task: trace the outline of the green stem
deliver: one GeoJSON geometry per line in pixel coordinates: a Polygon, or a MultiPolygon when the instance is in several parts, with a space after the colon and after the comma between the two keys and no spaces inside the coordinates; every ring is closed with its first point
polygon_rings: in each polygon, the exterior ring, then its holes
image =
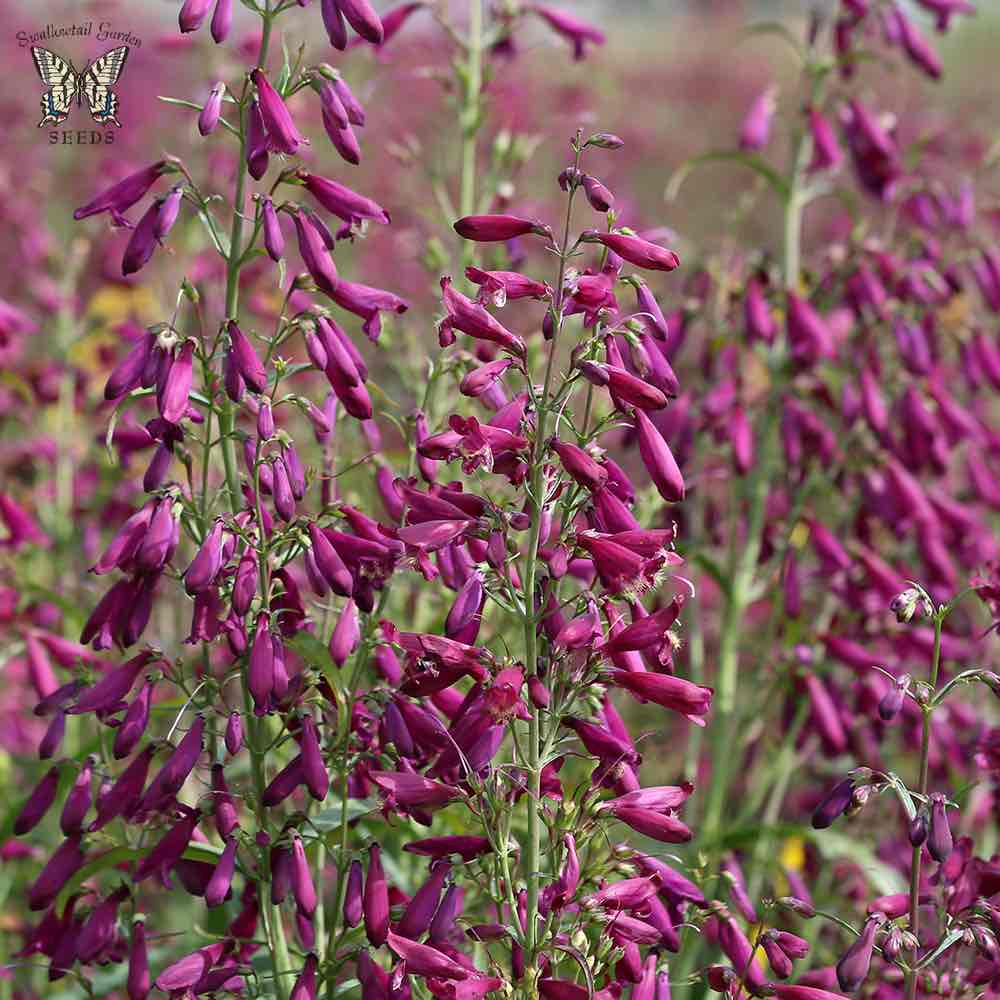
{"type": "MultiPolygon", "coordinates": [[[[927,705],[923,706],[922,732],[919,765],[919,781],[918,790],[924,798],[927,794],[931,729],[931,720],[934,710],[933,696],[927,705]]],[[[909,918],[909,929],[916,939],[919,931],[919,896],[921,872],[922,846],[913,847],[911,867],[909,918]]],[[[939,609],[934,615],[934,641],[929,683],[933,693],[937,686],[941,655],[941,638],[945,609],[939,609]]],[[[919,945],[912,950],[911,968],[906,975],[906,1000],[915,1000],[918,977],[916,969],[919,953],[919,945]]]]}
{"type": "MultiPolygon", "coordinates": [[[[779,420],[781,388],[781,349],[775,344],[771,360],[771,391],[757,429],[758,458],[749,482],[745,541],[737,544],[734,523],[728,576],[730,582],[722,612],[712,725],[712,776],[707,795],[703,834],[716,853],[724,806],[728,795],[732,763],[738,756],[734,751],[735,729],[737,721],[739,655],[745,612],[752,595],[776,444],[775,438],[779,420]]],[[[800,183],[808,161],[810,145],[807,134],[799,132],[793,144],[788,195],[784,207],[783,271],[786,289],[793,290],[798,286],[801,264],[801,233],[804,202],[800,183]]],[[[739,509],[733,509],[734,522],[739,509]]]]}
{"type": "MultiPolygon", "coordinates": [[[[476,205],[477,139],[481,119],[480,108],[482,85],[482,45],[483,23],[482,0],[469,0],[469,26],[466,48],[467,54],[461,113],[462,139],[461,154],[460,213],[463,217],[474,213],[476,205]]],[[[461,261],[463,274],[466,267],[474,262],[474,244],[469,241],[461,240],[461,261]]]]}
{"type": "MultiPolygon", "coordinates": [[[[563,288],[569,251],[569,237],[575,188],[568,195],[562,242],[559,249],[559,264],[556,289],[552,306],[554,313],[553,335],[549,344],[542,392],[537,401],[536,429],[532,448],[529,498],[531,517],[528,545],[523,568],[525,671],[528,677],[538,673],[538,624],[535,602],[537,560],[542,519],[545,506],[542,491],[544,487],[543,472],[547,433],[548,407],[558,335],[562,325],[563,288]]],[[[525,937],[528,968],[533,968],[538,948],[538,910],[541,855],[541,760],[540,756],[541,722],[538,710],[532,707],[528,727],[527,767],[528,775],[528,838],[526,864],[527,899],[525,937]]],[[[578,168],[582,151],[578,137],[575,146],[576,153],[574,166],[578,168]]]]}

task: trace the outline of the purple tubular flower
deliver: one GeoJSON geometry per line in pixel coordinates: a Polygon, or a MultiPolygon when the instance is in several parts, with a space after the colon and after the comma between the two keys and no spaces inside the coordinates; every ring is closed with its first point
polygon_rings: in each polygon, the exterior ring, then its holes
{"type": "Polygon", "coordinates": [[[218,763],[212,764],[211,780],[213,812],[217,831],[223,840],[229,838],[235,828],[239,825],[236,809],[231,797],[225,778],[223,766],[218,763]]]}
{"type": "Polygon", "coordinates": [[[237,841],[235,837],[230,837],[226,842],[221,856],[206,887],[204,895],[206,905],[211,908],[222,904],[229,893],[235,869],[237,841]]]}
{"type": "Polygon", "coordinates": [[[269,154],[268,137],[261,111],[259,101],[255,99],[251,103],[248,113],[246,147],[246,156],[248,172],[253,179],[260,180],[268,170],[269,154]]]}
{"type": "Polygon", "coordinates": [[[147,333],[139,339],[118,365],[112,370],[104,389],[104,398],[109,401],[116,399],[140,385],[143,373],[156,340],[155,336],[147,333]]]}
{"type": "Polygon", "coordinates": [[[81,846],[80,834],[76,834],[66,838],[54,852],[28,891],[28,908],[33,911],[45,910],[51,905],[68,880],[79,870],[85,859],[81,846]]]}
{"type": "Polygon", "coordinates": [[[305,141],[301,136],[283,100],[268,80],[265,73],[257,67],[251,74],[251,78],[256,87],[261,116],[272,149],[292,156],[305,141]]]}
{"type": "Polygon", "coordinates": [[[230,713],[225,730],[224,740],[227,750],[231,755],[235,755],[242,748],[243,740],[243,730],[242,717],[238,711],[234,711],[230,713]]]}
{"type": "Polygon", "coordinates": [[[834,357],[835,349],[831,333],[827,325],[820,315],[810,303],[792,292],[787,292],[787,332],[793,358],[800,363],[810,365],[822,358],[834,357]]]}
{"type": "Polygon", "coordinates": [[[295,757],[295,758],[278,773],[264,791],[261,798],[264,806],[271,807],[279,804],[290,795],[304,782],[304,776],[301,755],[295,757]]]}
{"type": "Polygon", "coordinates": [[[310,917],[315,912],[317,904],[317,895],[313,883],[308,861],[301,838],[297,834],[293,834],[292,843],[292,891],[299,911],[310,917]]]}
{"type": "Polygon", "coordinates": [[[150,763],[155,752],[155,747],[147,744],[129,764],[105,795],[98,795],[96,807],[97,815],[94,821],[90,824],[89,831],[93,832],[101,828],[119,815],[129,817],[136,811],[140,802],[150,763]]]}
{"type": "Polygon", "coordinates": [[[684,500],[685,488],[683,477],[670,449],[657,428],[641,408],[636,408],[634,412],[640,455],[645,466],[663,499],[669,502],[678,502],[684,500]]]}
{"type": "Polygon", "coordinates": [[[754,99],[741,126],[740,139],[740,148],[749,151],[758,151],[764,148],[767,144],[770,134],[772,120],[777,106],[776,99],[776,90],[775,86],[769,86],[754,99]]]}
{"type": "Polygon", "coordinates": [[[233,0],[217,0],[210,28],[213,39],[217,44],[223,43],[229,35],[231,29],[233,17],[233,0]]]}
{"type": "Polygon", "coordinates": [[[338,153],[344,160],[352,165],[359,165],[361,156],[360,144],[354,131],[350,125],[341,128],[330,118],[325,105],[322,109],[322,120],[328,136],[338,153]]]}
{"type": "Polygon", "coordinates": [[[295,174],[304,184],[306,188],[323,207],[346,222],[352,224],[368,219],[387,224],[391,221],[389,215],[382,207],[372,200],[331,179],[300,170],[295,174]]]}
{"type": "Polygon", "coordinates": [[[347,27],[342,13],[339,6],[338,0],[321,0],[321,13],[324,25],[330,42],[333,47],[342,51],[346,49],[348,40],[347,27]]]}
{"type": "Polygon", "coordinates": [[[335,0],[343,16],[357,34],[367,41],[376,46],[382,44],[384,37],[384,31],[382,22],[368,0],[335,0]]]}
{"type": "Polygon", "coordinates": [[[350,927],[355,927],[361,922],[363,915],[363,870],[360,860],[354,859],[350,864],[343,912],[346,925],[350,927]]]}
{"type": "Polygon", "coordinates": [[[652,270],[670,272],[680,266],[680,259],[675,252],[636,236],[622,233],[600,233],[594,230],[588,230],[584,235],[586,241],[600,243],[634,266],[652,270]]]}
{"type": "Polygon", "coordinates": [[[818,111],[814,108],[810,108],[808,114],[808,121],[812,142],[813,154],[808,170],[812,172],[831,169],[839,165],[843,159],[843,152],[837,139],[835,131],[827,119],[818,111]]]}
{"type": "Polygon", "coordinates": [[[274,652],[267,615],[260,615],[250,653],[247,671],[247,685],[255,706],[254,711],[255,715],[262,716],[270,709],[272,692],[274,687],[274,652]]]}
{"type": "Polygon", "coordinates": [[[331,637],[329,647],[331,657],[336,665],[342,667],[350,656],[360,643],[360,630],[357,607],[353,600],[348,600],[341,612],[331,637]]]}
{"type": "Polygon", "coordinates": [[[307,269],[319,288],[332,297],[339,285],[336,267],[319,231],[311,217],[302,211],[294,211],[292,216],[296,229],[299,251],[307,269]]]}
{"type": "Polygon", "coordinates": [[[158,227],[162,201],[154,201],[143,215],[134,230],[126,247],[122,261],[122,274],[126,277],[138,271],[150,260],[157,245],[156,231],[158,227]]]}
{"type": "Polygon", "coordinates": [[[171,827],[137,865],[133,874],[133,881],[139,883],[157,873],[166,884],[170,884],[167,874],[181,858],[189,843],[200,818],[200,813],[196,810],[192,810],[171,827]]]}
{"type": "Polygon", "coordinates": [[[586,173],[583,177],[583,187],[589,203],[597,212],[606,212],[614,205],[614,196],[599,180],[586,173]]]}
{"type": "Polygon", "coordinates": [[[113,746],[113,756],[119,760],[128,757],[135,748],[145,731],[149,718],[151,698],[154,685],[152,681],[147,681],[142,687],[129,707],[121,724],[116,731],[113,746]]]}
{"type": "Polygon", "coordinates": [[[442,890],[451,872],[451,865],[445,862],[434,862],[431,867],[429,876],[413,896],[406,908],[397,926],[397,931],[404,937],[415,940],[419,938],[429,929],[438,907],[442,890]]]}
{"type": "Polygon", "coordinates": [[[261,201],[264,243],[269,256],[276,262],[280,261],[284,255],[285,243],[278,216],[270,197],[264,197],[261,201]]]}
{"type": "Polygon", "coordinates": [[[471,974],[469,970],[436,948],[413,941],[392,932],[387,932],[387,941],[389,946],[406,964],[407,970],[416,975],[446,980],[467,980],[471,974]]]}
{"type": "Polygon", "coordinates": [[[572,44],[575,60],[581,60],[586,56],[586,44],[603,45],[606,39],[604,34],[596,27],[558,8],[541,4],[534,4],[529,8],[546,22],[553,31],[567,39],[572,44]]]}
{"type": "Polygon", "coordinates": [[[179,791],[196,765],[203,749],[204,719],[199,713],[195,718],[191,726],[150,784],[143,797],[141,807],[145,811],[155,809],[162,802],[169,799],[179,791]]]}
{"type": "Polygon", "coordinates": [[[272,460],[273,480],[273,493],[275,508],[282,520],[288,523],[294,519],[296,510],[295,502],[285,463],[279,455],[272,460]]]}
{"type": "Polygon", "coordinates": [[[178,424],[186,411],[193,382],[193,355],[195,344],[193,340],[186,340],[171,364],[158,392],[157,397],[160,413],[164,420],[172,424],[178,424]]]}
{"type": "Polygon", "coordinates": [[[322,756],[316,725],[312,717],[307,715],[302,717],[301,749],[302,769],[306,786],[314,799],[321,802],[325,799],[329,789],[329,777],[322,756]]]}
{"type": "Polygon", "coordinates": [[[844,813],[850,805],[854,794],[854,781],[849,777],[835,785],[817,807],[812,816],[812,826],[816,829],[826,829],[832,824],[834,820],[844,813]]]}
{"type": "Polygon", "coordinates": [[[146,1000],[151,988],[151,977],[149,967],[144,920],[137,920],[132,924],[129,948],[129,956],[128,971],[126,981],[126,992],[129,1000],[146,1000]]]}
{"type": "Polygon", "coordinates": [[[219,81],[213,87],[199,115],[198,122],[198,128],[201,135],[206,136],[212,133],[217,127],[221,114],[222,100],[226,85],[219,81]]]}
{"type": "Polygon", "coordinates": [[[39,823],[53,803],[58,788],[60,773],[59,768],[54,766],[45,773],[23,805],[13,825],[13,831],[18,837],[30,832],[39,823]]]}
{"type": "Polygon", "coordinates": [[[551,230],[540,221],[505,215],[480,215],[463,217],[454,223],[454,230],[464,239],[480,242],[505,242],[520,236],[532,234],[551,237],[551,230]]]}
{"type": "Polygon", "coordinates": [[[881,925],[883,919],[881,914],[867,920],[860,935],[850,946],[837,964],[836,969],[838,983],[844,992],[853,993],[861,986],[869,972],[876,933],[881,925]]]}
{"type": "Polygon", "coordinates": [[[213,0],[185,0],[179,14],[179,28],[182,33],[188,33],[198,30],[204,22],[208,15],[213,0]]]}
{"type": "Polygon", "coordinates": [[[777,329],[776,323],[766,300],[760,280],[752,276],[747,282],[744,299],[744,313],[747,336],[751,341],[760,340],[766,343],[772,343],[777,329]]]}
{"type": "Polygon", "coordinates": [[[226,324],[230,343],[230,350],[236,369],[249,389],[255,393],[260,394],[264,393],[268,385],[267,371],[250,341],[239,327],[235,321],[231,320],[226,324]]]}
{"type": "Polygon", "coordinates": [[[947,803],[945,796],[939,793],[935,793],[930,796],[930,822],[927,843],[928,850],[934,860],[943,865],[951,855],[953,848],[953,840],[946,811],[947,803]]]}
{"type": "Polygon", "coordinates": [[[239,616],[245,616],[257,591],[258,577],[258,564],[255,551],[249,547],[238,563],[232,594],[232,607],[239,616]]]}
{"type": "Polygon", "coordinates": [[[316,975],[318,964],[318,956],[311,952],[306,957],[302,971],[297,978],[290,994],[289,1000],[316,1000],[317,994],[317,986],[316,975]]]}
{"type": "Polygon", "coordinates": [[[153,654],[145,651],[109,673],[95,685],[84,690],[77,699],[74,705],[67,709],[69,715],[100,711],[107,711],[121,702],[131,690],[139,674],[153,658],[153,654]]]}
{"type": "Polygon", "coordinates": [[[364,922],[367,938],[373,947],[380,947],[385,944],[389,933],[389,909],[388,888],[381,862],[379,845],[373,843],[369,850],[369,862],[363,897],[364,922]]]}
{"type": "Polygon", "coordinates": [[[443,347],[454,341],[453,330],[457,330],[476,339],[495,343],[520,359],[524,357],[526,350],[523,340],[508,330],[483,307],[451,287],[450,277],[443,277],[440,282],[447,316],[439,323],[439,341],[443,347]]]}
{"type": "Polygon", "coordinates": [[[74,219],[78,221],[87,217],[109,211],[117,224],[124,224],[123,213],[143,198],[159,177],[172,168],[168,160],[160,160],[140,170],[129,175],[96,196],[89,202],[74,211],[74,219]]]}
{"type": "Polygon", "coordinates": [[[318,83],[314,83],[320,98],[323,114],[328,119],[330,124],[340,129],[346,128],[351,124],[346,107],[345,107],[337,89],[329,79],[321,79],[318,83]]]}
{"type": "Polygon", "coordinates": [[[157,977],[155,985],[162,991],[171,993],[175,991],[179,994],[198,983],[217,963],[225,947],[225,942],[218,942],[202,948],[174,962],[157,977]]]}
{"type": "Polygon", "coordinates": [[[65,711],[59,710],[54,714],[38,747],[38,755],[40,760],[47,760],[52,758],[61,746],[65,733],[65,711]]]}
{"type": "Polygon", "coordinates": [[[210,588],[215,581],[223,566],[223,522],[219,518],[214,523],[184,575],[185,589],[190,596],[194,596],[210,588]]]}
{"type": "Polygon", "coordinates": [[[348,598],[353,591],[354,585],[353,577],[340,555],[323,532],[315,522],[311,522],[308,529],[312,546],[312,552],[317,568],[334,593],[348,598]]]}

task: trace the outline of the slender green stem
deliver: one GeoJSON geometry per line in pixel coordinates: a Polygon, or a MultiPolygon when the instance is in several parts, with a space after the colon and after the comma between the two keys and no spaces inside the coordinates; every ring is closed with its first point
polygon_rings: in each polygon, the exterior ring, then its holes
{"type": "MultiPolygon", "coordinates": [[[[922,732],[919,765],[919,779],[918,790],[922,797],[927,795],[931,733],[931,721],[935,706],[933,696],[923,708],[922,732]]],[[[909,918],[909,929],[916,939],[919,931],[919,901],[921,872],[922,846],[913,847],[911,867],[909,918]]],[[[934,615],[934,641],[929,681],[932,692],[936,689],[940,667],[942,626],[946,611],[940,608],[934,615]]],[[[911,967],[906,976],[906,1000],[915,1000],[918,977],[916,969],[919,953],[919,945],[912,950],[911,967]]]]}
{"type": "MultiPolygon", "coordinates": [[[[461,114],[462,139],[461,152],[460,213],[463,217],[474,213],[476,204],[477,137],[481,121],[483,19],[482,0],[469,0],[469,21],[461,114]]],[[[463,270],[474,261],[474,245],[469,241],[461,240],[461,262],[463,270]]]]}
{"type": "MultiPolygon", "coordinates": [[[[718,660],[712,724],[712,776],[707,795],[703,834],[713,846],[718,838],[731,775],[731,764],[737,757],[733,749],[737,718],[739,655],[745,611],[752,594],[776,444],[781,386],[781,347],[774,345],[771,362],[771,391],[758,425],[756,436],[758,451],[755,467],[747,485],[747,505],[745,538],[742,544],[733,544],[730,551],[729,582],[720,625],[718,660]]],[[[800,132],[793,143],[788,194],[784,208],[783,270],[786,289],[797,289],[801,265],[800,243],[804,202],[801,191],[801,179],[807,166],[810,144],[807,134],[800,132]]],[[[735,521],[739,512],[738,494],[736,490],[732,515],[735,521]]],[[[736,543],[734,523],[732,542],[736,543]]]]}
{"type": "MultiPolygon", "coordinates": [[[[545,509],[543,471],[548,419],[548,407],[558,335],[562,325],[563,288],[569,251],[569,239],[575,187],[568,196],[562,242],[559,248],[559,266],[552,308],[554,312],[553,336],[549,343],[542,392],[537,401],[536,426],[531,458],[530,497],[531,522],[523,569],[525,669],[527,677],[538,673],[538,625],[535,601],[537,560],[542,518],[545,509]]],[[[541,722],[538,710],[532,707],[528,728],[527,766],[528,776],[528,838],[526,864],[527,898],[525,936],[528,965],[533,967],[538,947],[538,909],[541,854],[541,760],[540,756],[541,722]]],[[[575,167],[579,165],[582,150],[577,137],[575,167]]]]}

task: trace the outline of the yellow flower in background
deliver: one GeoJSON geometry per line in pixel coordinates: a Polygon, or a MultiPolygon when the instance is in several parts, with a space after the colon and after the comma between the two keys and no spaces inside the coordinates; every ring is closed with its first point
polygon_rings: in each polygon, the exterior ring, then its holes
{"type": "Polygon", "coordinates": [[[789,837],[784,842],[780,856],[780,864],[785,870],[799,871],[803,870],[805,863],[805,843],[801,837],[789,837]]]}
{"type": "Polygon", "coordinates": [[[102,351],[115,348],[117,339],[113,328],[129,319],[133,319],[144,326],[155,322],[161,312],[160,303],[151,289],[143,285],[126,286],[117,284],[106,284],[97,290],[87,306],[85,314],[85,327],[87,332],[72,344],[68,353],[68,361],[88,373],[97,373],[101,368],[99,361],[102,351]]]}

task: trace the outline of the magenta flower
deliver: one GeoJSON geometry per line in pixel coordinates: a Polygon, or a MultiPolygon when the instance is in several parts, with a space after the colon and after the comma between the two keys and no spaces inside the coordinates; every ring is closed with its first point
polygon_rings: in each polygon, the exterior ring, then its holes
{"type": "Polygon", "coordinates": [[[389,801],[407,810],[414,807],[435,808],[442,807],[461,795],[459,789],[407,772],[370,771],[370,777],[386,795],[389,801]]]}
{"type": "Polygon", "coordinates": [[[451,279],[445,276],[440,282],[447,316],[438,324],[439,338],[442,346],[446,346],[454,340],[452,331],[456,329],[476,339],[495,343],[520,359],[525,355],[526,349],[523,341],[504,327],[482,306],[452,288],[451,279]]]}
{"type": "Polygon", "coordinates": [[[256,68],[251,74],[251,78],[256,88],[261,118],[271,147],[275,151],[289,155],[295,154],[299,146],[307,141],[300,134],[283,100],[271,84],[263,70],[256,68]]]}
{"type": "Polygon", "coordinates": [[[646,415],[641,407],[634,410],[640,456],[662,498],[669,502],[678,502],[684,500],[685,488],[683,477],[671,451],[665,440],[652,422],[646,415]]]}
{"type": "Polygon", "coordinates": [[[773,85],[768,87],[754,99],[742,123],[740,133],[740,148],[749,151],[759,151],[767,145],[770,134],[772,120],[777,106],[777,89],[773,85]]]}
{"type": "Polygon", "coordinates": [[[225,89],[225,83],[219,82],[213,86],[198,118],[198,128],[201,135],[206,136],[214,132],[217,127],[221,114],[222,102],[225,89]]]}
{"type": "Polygon", "coordinates": [[[381,947],[386,941],[389,935],[389,907],[388,888],[381,862],[380,849],[376,843],[369,848],[369,862],[363,897],[364,923],[367,937],[373,947],[381,947]]]}
{"type": "Polygon", "coordinates": [[[407,969],[413,973],[421,976],[447,980],[463,980],[470,977],[470,971],[437,949],[408,939],[390,931],[386,938],[389,947],[406,962],[407,969]]]}
{"type": "Polygon", "coordinates": [[[370,199],[333,180],[300,169],[295,175],[304,183],[306,188],[323,207],[348,223],[353,225],[369,219],[387,224],[391,221],[388,213],[380,206],[370,199]]]}
{"type": "Polygon", "coordinates": [[[669,272],[680,266],[680,259],[676,253],[639,237],[623,233],[600,233],[595,230],[588,230],[582,237],[587,242],[599,242],[629,263],[641,268],[669,272]]]}
{"type": "Polygon", "coordinates": [[[588,44],[597,46],[605,44],[606,39],[604,33],[594,26],[561,9],[549,5],[535,4],[529,8],[540,17],[558,34],[565,38],[573,47],[574,59],[579,60],[585,58],[588,44]]]}
{"type": "Polygon", "coordinates": [[[633,673],[629,671],[614,670],[609,673],[610,683],[627,690],[638,699],[650,701],[682,714],[697,725],[705,726],[704,717],[710,709],[713,693],[713,688],[698,685],[677,676],[654,673],[633,673]]]}
{"type": "Polygon", "coordinates": [[[506,215],[475,215],[464,217],[455,222],[453,228],[464,239],[480,242],[504,242],[525,235],[539,235],[551,238],[551,229],[539,221],[506,215]]]}
{"type": "Polygon", "coordinates": [[[141,200],[160,176],[173,169],[172,163],[165,159],[156,162],[124,178],[96,196],[89,202],[74,211],[74,219],[78,220],[105,212],[110,213],[115,224],[121,226],[128,225],[123,213],[141,200]]]}
{"type": "Polygon", "coordinates": [[[0,546],[7,546],[15,550],[27,544],[47,547],[52,543],[47,534],[42,531],[34,517],[7,493],[0,493],[0,517],[8,533],[5,539],[0,540],[0,546]]]}

